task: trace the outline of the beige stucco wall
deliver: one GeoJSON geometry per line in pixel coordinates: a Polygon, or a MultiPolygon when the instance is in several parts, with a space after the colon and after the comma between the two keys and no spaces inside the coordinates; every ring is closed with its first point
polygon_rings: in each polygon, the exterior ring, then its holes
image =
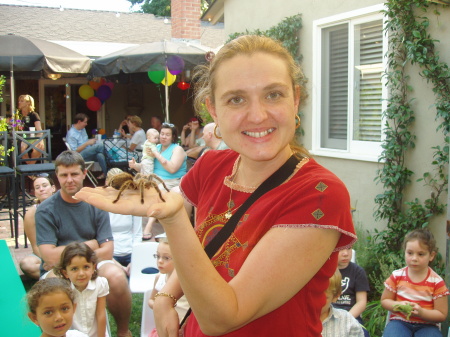
{"type": "MultiPolygon", "coordinates": [[[[232,33],[259,28],[263,30],[278,24],[284,18],[298,13],[302,14],[303,24],[300,34],[300,50],[303,57],[303,67],[306,77],[310,79],[308,87],[310,94],[315,83],[311,83],[313,62],[312,44],[312,29],[314,20],[383,3],[376,0],[357,0],[335,1],[311,0],[278,2],[270,0],[225,0],[225,30],[227,36],[232,33]]],[[[331,170],[344,181],[350,191],[352,207],[356,207],[354,218],[356,225],[362,225],[364,229],[382,228],[386,224],[377,222],[373,217],[376,206],[374,199],[376,195],[382,191],[382,187],[374,182],[377,170],[381,164],[372,162],[324,157],[315,157],[319,162],[331,170]]],[[[411,78],[411,85],[415,88],[411,96],[416,98],[413,105],[416,113],[416,122],[414,126],[414,131],[417,136],[416,147],[408,156],[408,164],[415,173],[413,181],[421,177],[424,172],[430,171],[429,163],[432,159],[432,152],[431,148],[443,140],[442,134],[436,135],[435,111],[433,107],[434,97],[430,87],[417,73],[417,67],[412,67],[411,78]]],[[[441,14],[440,18],[431,13],[430,18],[431,22],[430,31],[434,38],[441,41],[437,48],[440,52],[441,59],[450,65],[450,9],[437,6],[441,14]]],[[[312,126],[312,103],[311,96],[303,109],[304,115],[302,122],[306,135],[302,141],[309,150],[312,144],[311,130],[312,126]]],[[[436,237],[440,248],[445,253],[445,240],[446,236],[445,225],[446,215],[432,219],[431,227],[436,237]]],[[[429,197],[431,191],[421,183],[415,183],[407,191],[405,201],[416,196],[422,201],[429,197]]],[[[447,199],[446,193],[442,199],[445,203],[447,199]]]]}

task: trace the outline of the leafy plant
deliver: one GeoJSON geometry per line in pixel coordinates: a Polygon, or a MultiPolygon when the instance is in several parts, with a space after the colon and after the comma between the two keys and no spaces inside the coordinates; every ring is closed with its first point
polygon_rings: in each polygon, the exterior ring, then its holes
{"type": "MultiPolygon", "coordinates": [[[[387,20],[386,31],[389,37],[388,70],[385,75],[388,83],[388,107],[386,111],[385,140],[382,145],[383,151],[380,160],[384,162],[375,180],[384,186],[384,192],[376,196],[377,208],[375,212],[376,219],[387,221],[387,229],[375,234],[378,254],[384,251],[397,252],[405,234],[413,229],[426,227],[432,217],[444,213],[445,205],[441,200],[442,194],[448,190],[448,181],[447,166],[449,155],[450,107],[450,72],[447,64],[441,61],[434,45],[439,42],[432,38],[428,32],[429,20],[425,13],[429,13],[430,2],[423,0],[390,0],[385,3],[386,7],[384,14],[387,20]],[[420,74],[432,85],[436,100],[435,105],[436,109],[437,135],[442,134],[442,140],[432,148],[433,156],[430,172],[426,172],[415,182],[420,182],[432,190],[429,198],[423,201],[416,198],[411,201],[404,200],[404,192],[411,183],[414,173],[406,164],[406,157],[415,147],[416,135],[411,131],[415,118],[412,104],[410,78],[408,71],[414,63],[420,66],[420,74]]],[[[440,15],[436,9],[433,14],[440,15]]]]}

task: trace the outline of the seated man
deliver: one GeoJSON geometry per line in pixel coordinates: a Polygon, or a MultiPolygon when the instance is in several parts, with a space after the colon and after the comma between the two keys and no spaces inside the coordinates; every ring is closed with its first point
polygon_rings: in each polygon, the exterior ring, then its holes
{"type": "Polygon", "coordinates": [[[88,122],[88,116],[83,113],[77,113],[74,118],[74,123],[71,128],[67,133],[66,138],[69,145],[72,150],[79,152],[85,161],[97,161],[99,164],[103,172],[101,176],[98,177],[98,179],[105,179],[107,171],[106,160],[103,151],[103,144],[96,144],[96,138],[89,139],[85,128],[88,122]]]}
{"type": "MultiPolygon", "coordinates": [[[[98,209],[84,202],[72,198],[83,186],[83,181],[87,174],[84,161],[80,154],[74,151],[64,151],[55,160],[55,172],[61,187],[59,191],[47,199],[36,211],[36,229],[37,243],[42,259],[50,269],[57,264],[66,245],[74,241],[84,242],[95,251],[99,261],[97,268],[99,275],[104,277],[108,280],[110,291],[107,297],[107,306],[117,323],[117,336],[130,336],[128,328],[131,311],[131,294],[125,272],[112,261],[114,245],[110,222],[108,213],[98,209]]],[[[55,276],[51,270],[46,277],[55,276]]]]}

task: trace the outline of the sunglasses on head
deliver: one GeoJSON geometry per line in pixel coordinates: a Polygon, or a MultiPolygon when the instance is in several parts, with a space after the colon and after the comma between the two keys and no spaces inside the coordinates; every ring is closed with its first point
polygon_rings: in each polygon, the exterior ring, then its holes
{"type": "Polygon", "coordinates": [[[50,176],[49,175],[48,173],[41,173],[35,176],[38,177],[42,177],[46,178],[50,176]]]}
{"type": "Polygon", "coordinates": [[[174,124],[168,123],[163,123],[162,126],[164,128],[168,128],[166,127],[170,128],[173,128],[174,126],[174,124]]]}

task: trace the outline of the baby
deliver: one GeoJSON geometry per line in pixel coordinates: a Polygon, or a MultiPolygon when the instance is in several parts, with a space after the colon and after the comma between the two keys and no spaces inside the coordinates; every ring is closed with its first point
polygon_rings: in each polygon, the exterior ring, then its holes
{"type": "Polygon", "coordinates": [[[142,153],[143,153],[142,159],[140,165],[141,169],[139,173],[147,175],[153,173],[154,165],[154,157],[148,154],[149,148],[151,152],[156,151],[156,145],[159,141],[159,133],[155,128],[150,128],[146,133],[147,139],[143,145],[143,149],[142,153]]]}

